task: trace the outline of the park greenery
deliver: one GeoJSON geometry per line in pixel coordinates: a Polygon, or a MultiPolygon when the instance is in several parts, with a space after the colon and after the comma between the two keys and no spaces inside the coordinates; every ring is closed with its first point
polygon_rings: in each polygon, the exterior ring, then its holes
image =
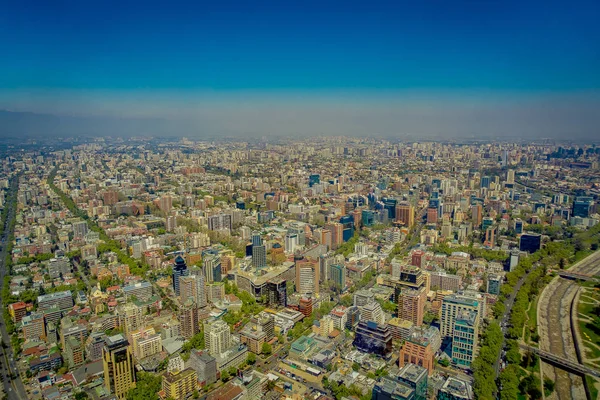
{"type": "Polygon", "coordinates": [[[470,254],[474,259],[482,258],[488,261],[493,261],[502,262],[508,259],[509,256],[507,252],[503,251],[492,250],[481,248],[477,248],[472,246],[453,246],[451,247],[445,243],[440,243],[432,248],[432,251],[436,253],[440,253],[448,255],[448,256],[455,252],[462,252],[470,254]]]}
{"type": "MultiPolygon", "coordinates": [[[[506,279],[501,288],[501,293],[493,310],[495,318],[501,318],[505,311],[504,303],[520,280],[529,272],[517,294],[510,314],[510,327],[507,332],[508,339],[506,359],[508,365],[500,375],[499,382],[502,388],[500,398],[504,400],[513,400],[525,395],[533,399],[541,397],[541,383],[538,376],[532,372],[524,377],[522,373],[516,374],[520,370],[519,365],[533,369],[536,363],[536,356],[528,353],[522,359],[518,354],[517,340],[524,338],[537,342],[539,338],[535,325],[528,329],[524,329],[528,319],[527,310],[546,284],[551,280],[548,269],[561,269],[579,261],[598,249],[600,242],[600,224],[586,231],[577,231],[565,240],[547,242],[543,248],[528,257],[521,259],[517,267],[506,275],[506,279]]],[[[474,392],[477,399],[493,399],[498,389],[493,367],[502,347],[502,332],[496,322],[491,322],[482,334],[483,339],[478,357],[473,361],[472,368],[474,372],[474,392]]],[[[546,391],[555,387],[549,382],[546,391]]],[[[569,235],[572,230],[567,230],[569,235]]]]}

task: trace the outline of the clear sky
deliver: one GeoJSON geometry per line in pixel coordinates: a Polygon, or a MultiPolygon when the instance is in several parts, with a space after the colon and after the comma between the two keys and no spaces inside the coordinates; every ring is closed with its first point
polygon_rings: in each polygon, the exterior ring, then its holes
{"type": "Polygon", "coordinates": [[[99,115],[109,114],[178,117],[177,110],[184,108],[191,112],[210,103],[239,111],[239,98],[268,99],[273,104],[298,107],[298,103],[326,102],[328,107],[365,102],[375,108],[392,97],[406,104],[419,97],[421,106],[430,107],[428,101],[443,112],[444,105],[471,107],[481,100],[517,107],[524,101],[557,105],[574,98],[596,102],[600,84],[600,4],[599,0],[551,1],[374,1],[246,1],[146,2],[80,1],[56,1],[4,2],[0,16],[0,108],[9,110],[99,115]]]}

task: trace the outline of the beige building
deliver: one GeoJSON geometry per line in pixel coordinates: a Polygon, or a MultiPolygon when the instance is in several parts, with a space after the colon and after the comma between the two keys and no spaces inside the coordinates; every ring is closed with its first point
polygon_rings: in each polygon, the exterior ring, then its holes
{"type": "Polygon", "coordinates": [[[129,335],[130,341],[132,343],[133,353],[137,360],[140,360],[158,353],[162,350],[162,342],[161,335],[155,332],[155,328],[147,328],[145,329],[141,329],[129,335]]]}

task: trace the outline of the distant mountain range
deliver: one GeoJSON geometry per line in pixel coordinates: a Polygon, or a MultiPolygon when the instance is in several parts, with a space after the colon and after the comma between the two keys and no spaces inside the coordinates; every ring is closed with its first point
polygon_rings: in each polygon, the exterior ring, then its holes
{"type": "Polygon", "coordinates": [[[61,116],[49,114],[43,114],[28,112],[17,112],[0,110],[0,138],[36,138],[52,136],[57,137],[66,137],[79,136],[83,137],[94,136],[118,136],[125,137],[144,134],[151,135],[178,135],[182,132],[174,132],[171,122],[158,118],[138,118],[61,116]]]}

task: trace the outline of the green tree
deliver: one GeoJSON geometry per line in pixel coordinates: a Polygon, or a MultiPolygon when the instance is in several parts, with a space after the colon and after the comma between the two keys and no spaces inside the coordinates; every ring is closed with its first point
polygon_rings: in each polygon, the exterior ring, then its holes
{"type": "Polygon", "coordinates": [[[138,372],[136,375],[136,388],[129,390],[126,396],[127,400],[159,400],[158,393],[161,389],[162,376],[155,374],[143,372],[138,372]]]}
{"type": "Polygon", "coordinates": [[[250,365],[254,365],[256,361],[256,355],[254,353],[250,352],[249,351],[247,358],[247,363],[250,365]]]}
{"type": "Polygon", "coordinates": [[[269,343],[265,342],[262,346],[262,354],[266,355],[267,356],[271,354],[272,352],[272,347],[269,343]]]}
{"type": "Polygon", "coordinates": [[[225,370],[221,372],[221,381],[223,382],[227,382],[229,380],[230,376],[229,372],[226,370],[225,370]]]}

